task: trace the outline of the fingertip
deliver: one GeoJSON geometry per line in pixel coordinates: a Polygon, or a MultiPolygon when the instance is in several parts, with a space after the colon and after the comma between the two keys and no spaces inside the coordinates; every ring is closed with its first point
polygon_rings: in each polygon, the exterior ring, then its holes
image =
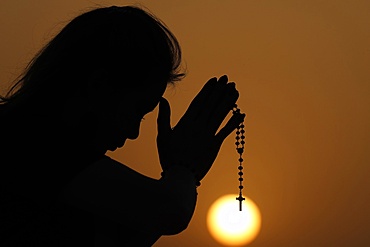
{"type": "Polygon", "coordinates": [[[228,101],[230,105],[230,109],[235,108],[233,107],[237,107],[237,104],[236,103],[239,97],[239,93],[235,88],[229,87],[227,91],[227,93],[228,101]]]}
{"type": "Polygon", "coordinates": [[[240,115],[240,121],[241,123],[244,122],[246,115],[245,113],[244,113],[240,115]]]}
{"type": "Polygon", "coordinates": [[[217,81],[217,77],[213,77],[209,79],[208,82],[209,83],[211,83],[217,81]]]}
{"type": "Polygon", "coordinates": [[[228,95],[234,95],[234,94],[239,92],[236,90],[236,86],[235,82],[230,82],[226,84],[226,88],[228,93],[230,94],[228,95]]]}
{"type": "Polygon", "coordinates": [[[232,82],[227,83],[227,85],[228,85],[235,88],[236,87],[236,83],[232,81],[232,82]]]}
{"type": "Polygon", "coordinates": [[[225,75],[221,76],[219,80],[220,83],[226,84],[228,81],[228,77],[225,73],[225,75]]]}
{"type": "Polygon", "coordinates": [[[160,105],[164,106],[165,105],[169,105],[169,102],[167,101],[168,100],[163,97],[162,96],[159,102],[160,105]]]}
{"type": "Polygon", "coordinates": [[[166,99],[162,97],[159,102],[159,115],[162,116],[164,115],[162,114],[168,115],[170,111],[170,107],[169,103],[166,99]]]}

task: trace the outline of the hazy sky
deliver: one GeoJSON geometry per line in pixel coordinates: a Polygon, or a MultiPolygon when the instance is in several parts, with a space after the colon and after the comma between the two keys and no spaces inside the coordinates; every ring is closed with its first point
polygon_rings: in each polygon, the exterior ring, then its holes
{"type": "MultiPolygon", "coordinates": [[[[177,122],[195,95],[210,77],[228,74],[230,80],[235,81],[240,94],[239,107],[246,113],[245,194],[259,206],[262,214],[262,231],[250,247],[310,247],[314,246],[359,247],[370,246],[370,134],[369,130],[370,122],[370,0],[312,0],[308,1],[290,0],[238,0],[181,0],[144,1],[24,0],[0,0],[0,87],[3,91],[39,49],[72,18],[96,4],[109,5],[143,4],[164,21],[179,39],[188,72],[188,76],[174,88],[169,88],[165,94],[172,106],[173,125],[177,122]]],[[[237,155],[234,148],[234,139],[231,135],[225,142],[213,167],[198,190],[198,204],[189,228],[179,235],[161,238],[154,246],[159,247],[190,247],[219,246],[209,234],[206,228],[206,213],[212,202],[224,194],[237,193],[237,155]]],[[[161,175],[155,144],[157,110],[146,117],[138,140],[129,142],[121,149],[109,155],[146,175],[157,178],[161,175]]],[[[148,211],[152,202],[148,201],[148,211]]]]}

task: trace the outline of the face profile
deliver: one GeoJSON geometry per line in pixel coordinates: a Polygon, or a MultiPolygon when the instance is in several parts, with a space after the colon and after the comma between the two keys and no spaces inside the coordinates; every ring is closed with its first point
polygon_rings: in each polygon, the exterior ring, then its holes
{"type": "Polygon", "coordinates": [[[107,99],[103,99],[100,95],[100,100],[96,101],[97,105],[94,113],[96,121],[98,124],[96,130],[98,137],[100,134],[100,140],[96,142],[96,145],[100,145],[105,142],[107,142],[105,148],[110,151],[113,151],[117,148],[121,148],[127,139],[135,140],[139,135],[140,125],[145,115],[154,110],[157,106],[166,89],[166,82],[163,82],[161,86],[157,87],[152,87],[136,90],[127,94],[123,92],[117,94],[121,94],[116,96],[117,92],[112,92],[112,94],[107,94],[107,99]]]}

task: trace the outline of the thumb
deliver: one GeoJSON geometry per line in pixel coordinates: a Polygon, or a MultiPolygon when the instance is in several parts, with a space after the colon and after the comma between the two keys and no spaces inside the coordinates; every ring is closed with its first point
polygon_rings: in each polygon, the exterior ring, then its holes
{"type": "Polygon", "coordinates": [[[159,104],[159,109],[157,121],[157,125],[158,135],[162,135],[164,136],[168,135],[171,131],[170,116],[171,115],[169,102],[164,98],[162,97],[159,104]]]}

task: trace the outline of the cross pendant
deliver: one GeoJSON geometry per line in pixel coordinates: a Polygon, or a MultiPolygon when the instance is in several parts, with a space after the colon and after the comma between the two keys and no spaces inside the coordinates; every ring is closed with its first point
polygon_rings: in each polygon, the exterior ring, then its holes
{"type": "Polygon", "coordinates": [[[239,200],[239,211],[242,211],[242,201],[246,199],[243,197],[241,196],[243,195],[238,195],[240,196],[235,199],[238,200],[239,200]]]}

